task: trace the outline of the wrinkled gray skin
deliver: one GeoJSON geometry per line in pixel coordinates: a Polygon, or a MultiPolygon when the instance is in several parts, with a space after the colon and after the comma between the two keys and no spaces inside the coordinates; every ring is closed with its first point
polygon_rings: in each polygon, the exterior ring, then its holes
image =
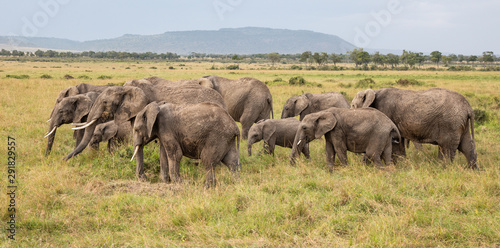
{"type": "Polygon", "coordinates": [[[234,120],[241,123],[242,127],[242,137],[247,140],[249,128],[259,120],[268,119],[273,115],[272,96],[266,85],[262,82],[254,78],[247,77],[234,80],[229,79],[213,75],[211,76],[204,77],[212,82],[213,86],[212,88],[221,94],[227,107],[228,112],[234,120]]]}
{"type": "Polygon", "coordinates": [[[300,120],[303,120],[306,115],[324,110],[332,107],[343,108],[350,108],[350,104],[342,94],[335,92],[328,92],[326,93],[316,94],[306,93],[299,96],[294,96],[288,99],[284,106],[281,117],[282,119],[295,116],[300,115],[300,120]]]}
{"type": "Polygon", "coordinates": [[[136,161],[137,165],[136,174],[139,180],[146,180],[143,167],[143,149],[145,145],[156,138],[160,140],[160,177],[163,182],[177,182],[181,181],[179,170],[181,158],[184,156],[195,159],[200,159],[206,170],[206,186],[210,187],[216,184],[214,173],[215,166],[222,162],[238,177],[240,165],[239,160],[239,151],[240,133],[237,125],[224,109],[214,103],[204,103],[181,106],[169,103],[161,105],[154,102],[146,106],[137,116],[133,128],[133,143],[136,148],[136,161]]]}
{"type": "Polygon", "coordinates": [[[200,86],[213,89],[213,85],[211,81],[205,78],[193,79],[185,79],[177,81],[172,81],[165,79],[157,77],[151,77],[147,78],[139,79],[128,81],[122,86],[134,86],[139,87],[139,85],[144,84],[154,86],[168,86],[173,87],[171,86],[192,85],[200,85],[200,86]]]}
{"type": "Polygon", "coordinates": [[[113,121],[107,121],[109,122],[102,123],[97,125],[89,145],[94,149],[99,149],[99,143],[104,142],[108,142],[107,148],[109,153],[113,153],[116,147],[121,144],[127,143],[131,138],[132,127],[130,122],[123,122],[118,125],[113,121]]]}
{"type": "MultiPolygon", "coordinates": [[[[275,144],[282,147],[293,148],[293,143],[298,126],[299,128],[300,121],[294,118],[287,118],[285,119],[274,119],[262,120],[253,125],[250,129],[247,143],[248,155],[251,156],[252,145],[257,142],[264,140],[265,144],[267,144],[266,153],[274,155],[275,144]]],[[[309,152],[309,147],[307,143],[300,152],[302,152],[306,158],[310,159],[309,152]]]]}
{"type": "Polygon", "coordinates": [[[165,101],[169,103],[180,104],[194,104],[204,102],[211,102],[220,106],[225,109],[225,104],[220,94],[214,90],[196,85],[168,86],[162,85],[138,84],[138,87],[128,86],[117,86],[107,89],[100,94],[93,105],[88,116],[86,125],[79,127],[81,128],[85,127],[85,133],[83,138],[79,145],[69,154],[64,159],[66,160],[82,152],[89,143],[93,135],[96,125],[113,119],[118,124],[125,121],[129,121],[133,122],[136,115],[148,104],[154,101],[165,101]]]}
{"type": "MultiPolygon", "coordinates": [[[[464,154],[468,162],[468,168],[477,169],[477,156],[475,148],[474,131],[474,114],[472,108],[464,96],[456,92],[445,89],[437,88],[419,91],[406,90],[389,87],[381,89],[375,91],[370,89],[364,91],[358,92],[352,103],[352,108],[371,107],[376,108],[388,116],[397,126],[403,138],[420,143],[427,143],[434,144],[439,146],[439,158],[443,160],[443,157],[452,162],[454,158],[457,149],[464,154]]],[[[404,146],[402,153],[404,156],[404,146]]]]}
{"type": "Polygon", "coordinates": [[[378,166],[382,166],[382,158],[387,166],[392,164],[392,143],[394,139],[399,143],[398,146],[402,146],[399,132],[396,126],[388,117],[378,110],[371,108],[354,109],[334,108],[329,109],[307,115],[301,122],[296,134],[291,155],[291,163],[295,164],[295,158],[299,155],[298,151],[307,143],[315,139],[325,136],[327,164],[331,172],[333,168],[335,160],[335,155],[337,155],[342,165],[347,166],[347,151],[358,153],[365,153],[367,159],[371,160],[378,166]]]}
{"type": "MultiPolygon", "coordinates": [[[[49,125],[48,133],[53,132],[46,138],[48,138],[45,155],[46,157],[50,154],[54,141],[57,128],[64,124],[85,122],[88,114],[94,101],[97,99],[98,93],[94,92],[90,92],[85,94],[80,94],[63,98],[54,106],[52,114],[49,125]]],[[[75,148],[79,143],[83,136],[83,131],[78,130],[74,132],[73,136],[76,140],[75,148]]]]}

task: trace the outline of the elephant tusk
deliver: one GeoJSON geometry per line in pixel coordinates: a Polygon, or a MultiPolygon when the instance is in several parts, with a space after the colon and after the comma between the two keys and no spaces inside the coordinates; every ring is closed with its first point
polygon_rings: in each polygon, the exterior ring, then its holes
{"type": "Polygon", "coordinates": [[[130,161],[131,162],[132,162],[137,153],[139,149],[139,146],[136,146],[134,153],[130,161]]]}
{"type": "Polygon", "coordinates": [[[46,138],[52,134],[54,132],[56,132],[54,131],[58,128],[56,127],[53,128],[53,129],[44,136],[44,138],[46,138]]]}
{"type": "Polygon", "coordinates": [[[297,146],[300,145],[300,144],[302,140],[299,140],[297,144],[297,146]]]}
{"type": "Polygon", "coordinates": [[[53,119],[51,118],[46,121],[47,123],[51,121],[53,119]]]}
{"type": "Polygon", "coordinates": [[[71,129],[75,130],[79,130],[84,129],[88,127],[93,124],[96,120],[95,118],[93,121],[92,119],[92,121],[88,123],[83,126],[75,127],[71,129]]]}
{"type": "Polygon", "coordinates": [[[71,123],[71,125],[78,126],[82,126],[87,124],[87,122],[83,122],[85,123],[71,123]]]}

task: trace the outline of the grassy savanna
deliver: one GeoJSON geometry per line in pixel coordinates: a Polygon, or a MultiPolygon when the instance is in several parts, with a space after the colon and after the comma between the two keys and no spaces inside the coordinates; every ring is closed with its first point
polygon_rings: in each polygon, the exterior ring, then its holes
{"type": "Polygon", "coordinates": [[[0,134],[3,146],[0,156],[3,166],[0,177],[4,186],[0,198],[3,233],[0,237],[2,247],[188,247],[192,246],[281,247],[293,246],[322,247],[437,247],[500,247],[500,173],[498,163],[500,159],[500,72],[396,71],[316,71],[260,70],[267,65],[239,66],[245,70],[210,70],[212,63],[182,63],[88,62],[28,62],[0,61],[0,134]],[[324,140],[311,142],[311,160],[300,159],[295,168],[289,165],[289,149],[277,147],[275,157],[257,153],[263,148],[261,143],[254,144],[255,154],[248,158],[245,140],[240,143],[240,155],[243,168],[237,181],[225,166],[219,166],[216,174],[218,186],[205,190],[203,168],[183,159],[181,167],[182,184],[164,184],[159,182],[158,144],[150,143],[145,151],[147,182],[138,182],[135,178],[135,162],[129,162],[133,152],[131,147],[122,147],[113,155],[108,154],[103,144],[98,152],[86,151],[67,162],[61,159],[73,149],[74,142],[69,124],[58,129],[52,153],[47,157],[43,156],[47,140],[42,137],[48,130],[47,121],[59,90],[84,82],[95,84],[121,84],[130,79],[158,76],[172,80],[198,77],[211,74],[232,78],[250,76],[268,82],[274,101],[274,118],[279,118],[286,99],[304,92],[317,93],[331,91],[344,92],[350,101],[361,88],[355,88],[358,81],[370,77],[376,82],[375,88],[392,85],[401,78],[417,80],[421,85],[400,87],[416,90],[437,87],[455,90],[466,96],[474,109],[486,111],[487,120],[476,123],[475,134],[480,171],[465,169],[466,159],[458,153],[455,162],[445,165],[437,160],[437,146],[426,145],[421,152],[410,147],[406,160],[399,162],[391,172],[362,163],[361,156],[349,154],[349,167],[340,167],[330,174],[326,168],[324,140]],[[16,138],[17,185],[16,200],[16,242],[7,239],[6,224],[9,220],[7,186],[7,136],[16,138]],[[301,75],[308,83],[301,86],[288,84],[288,78],[301,75]],[[23,79],[16,79],[11,75],[29,75],[23,79]],[[65,79],[64,75],[71,75],[75,79],[65,79]]]}

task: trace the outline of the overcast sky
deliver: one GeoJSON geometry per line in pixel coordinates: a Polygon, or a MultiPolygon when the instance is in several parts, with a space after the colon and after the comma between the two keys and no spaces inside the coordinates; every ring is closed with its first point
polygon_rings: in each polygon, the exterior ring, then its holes
{"type": "Polygon", "coordinates": [[[493,51],[496,55],[500,55],[500,0],[265,0],[142,0],[122,0],[118,1],[106,0],[32,0],[28,1],[0,0],[3,12],[0,16],[0,35],[13,35],[63,38],[80,41],[118,37],[127,34],[159,34],[167,31],[212,30],[223,28],[248,27],[258,27],[281,28],[295,30],[308,30],[336,35],[359,47],[375,49],[405,49],[410,51],[427,53],[436,50],[446,53],[481,55],[485,51],[493,51]]]}

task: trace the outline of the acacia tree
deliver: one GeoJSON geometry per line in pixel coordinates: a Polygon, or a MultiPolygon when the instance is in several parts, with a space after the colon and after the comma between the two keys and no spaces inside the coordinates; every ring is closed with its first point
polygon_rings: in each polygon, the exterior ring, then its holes
{"type": "Polygon", "coordinates": [[[436,66],[438,66],[438,64],[440,61],[442,57],[442,53],[438,51],[434,51],[430,53],[431,59],[432,62],[436,63],[436,66]]]}
{"type": "Polygon", "coordinates": [[[387,59],[386,56],[382,55],[377,51],[376,53],[372,55],[372,61],[374,64],[384,66],[385,63],[387,59]]]}
{"type": "Polygon", "coordinates": [[[304,62],[306,65],[307,68],[308,62],[310,62],[312,55],[311,51],[305,51],[307,52],[303,52],[300,57],[300,62],[304,62]]]}
{"type": "Polygon", "coordinates": [[[271,61],[272,65],[273,68],[275,64],[275,63],[279,62],[281,59],[280,55],[277,53],[271,53],[267,54],[268,59],[271,61]]]}
{"type": "Polygon", "coordinates": [[[399,65],[400,61],[400,57],[397,55],[390,53],[388,55],[387,53],[386,59],[386,63],[390,64],[392,68],[397,67],[399,65]]]}
{"type": "Polygon", "coordinates": [[[356,68],[359,65],[364,64],[368,64],[370,61],[370,54],[367,52],[362,49],[364,48],[357,49],[356,47],[354,50],[350,52],[350,57],[352,61],[356,64],[356,68]]]}
{"type": "Polygon", "coordinates": [[[334,65],[335,67],[336,65],[336,63],[340,63],[342,60],[342,54],[339,55],[334,53],[330,55],[332,61],[334,65]]]}
{"type": "Polygon", "coordinates": [[[316,52],[312,55],[312,59],[318,64],[318,67],[327,62],[328,60],[328,54],[324,52],[323,51],[320,55],[318,52],[316,52]]]}

